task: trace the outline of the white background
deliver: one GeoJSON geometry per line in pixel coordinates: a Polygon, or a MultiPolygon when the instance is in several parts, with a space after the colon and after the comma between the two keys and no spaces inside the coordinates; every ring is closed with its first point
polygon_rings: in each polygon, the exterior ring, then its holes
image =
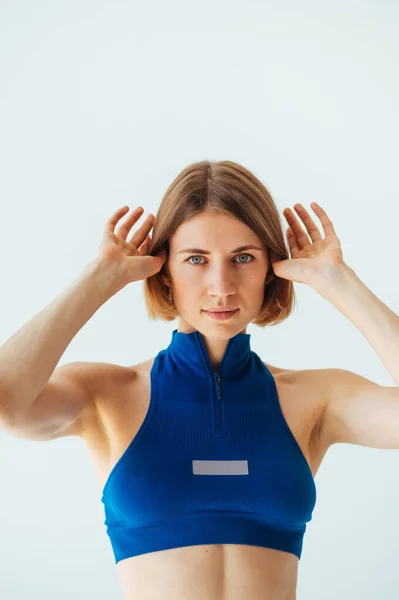
{"type": "MultiPolygon", "coordinates": [[[[3,0],[0,5],[0,186],[1,344],[64,290],[96,255],[105,221],[120,206],[141,207],[155,214],[169,183],[189,163],[204,159],[235,160],[253,171],[269,189],[281,211],[299,201],[309,210],[311,200],[320,203],[333,221],[347,261],[364,283],[397,314],[399,310],[398,249],[399,7],[394,1],[338,2],[180,2],[42,1],[3,0]]],[[[78,438],[63,438],[46,444],[19,439],[0,431],[0,597],[10,600],[26,598],[120,600],[122,593],[103,521],[101,489],[83,442],[78,438]]],[[[331,447],[316,477],[318,500],[306,534],[299,571],[298,600],[393,600],[398,598],[399,508],[399,452],[342,444],[331,447]]],[[[352,370],[380,384],[395,385],[373,348],[359,331],[335,307],[306,285],[295,284],[299,308],[279,327],[263,329],[249,325],[252,349],[270,364],[293,369],[337,367],[352,370]]],[[[151,357],[168,344],[176,323],[148,321],[140,282],[128,286],[102,306],[69,344],[59,364],[82,360],[131,365],[151,357]]]]}

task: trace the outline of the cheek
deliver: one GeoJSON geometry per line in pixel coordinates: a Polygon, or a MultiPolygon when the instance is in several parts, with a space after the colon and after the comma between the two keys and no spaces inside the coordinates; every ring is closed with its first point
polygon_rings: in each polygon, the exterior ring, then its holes
{"type": "Polygon", "coordinates": [[[201,279],[201,273],[199,269],[198,270],[194,267],[190,267],[187,263],[179,266],[174,270],[174,277],[177,285],[192,285],[196,282],[197,284],[201,279]]]}

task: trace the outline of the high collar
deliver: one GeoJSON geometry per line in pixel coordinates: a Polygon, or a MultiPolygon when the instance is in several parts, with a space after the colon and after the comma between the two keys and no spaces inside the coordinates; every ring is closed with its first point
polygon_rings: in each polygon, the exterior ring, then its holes
{"type": "MultiPolygon", "coordinates": [[[[207,372],[212,375],[216,372],[212,365],[202,337],[198,330],[188,333],[178,332],[176,328],[172,333],[172,338],[167,350],[170,358],[176,367],[198,372],[207,372]]],[[[250,365],[251,352],[250,342],[251,334],[245,334],[239,333],[230,338],[218,370],[219,374],[224,376],[235,375],[250,365]]]]}

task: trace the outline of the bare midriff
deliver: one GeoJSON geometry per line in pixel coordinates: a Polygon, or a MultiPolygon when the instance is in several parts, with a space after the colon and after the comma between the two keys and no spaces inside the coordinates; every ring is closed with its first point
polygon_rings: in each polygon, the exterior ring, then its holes
{"type": "Polygon", "coordinates": [[[126,600],[188,600],[295,600],[298,568],[298,559],[295,555],[268,548],[230,544],[191,546],[183,548],[176,548],[143,554],[120,561],[117,565],[119,577],[126,600]]]}
{"type": "Polygon", "coordinates": [[[225,544],[227,545],[208,545],[192,546],[145,554],[122,560],[117,565],[118,573],[126,600],[292,600],[296,600],[296,592],[298,565],[298,558],[292,554],[267,548],[242,545],[225,544]]]}

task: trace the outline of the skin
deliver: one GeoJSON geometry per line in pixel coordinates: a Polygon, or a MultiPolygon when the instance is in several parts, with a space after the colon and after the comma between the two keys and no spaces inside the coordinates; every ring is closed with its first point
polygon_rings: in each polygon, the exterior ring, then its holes
{"type": "Polygon", "coordinates": [[[204,212],[182,223],[170,238],[169,245],[169,256],[165,264],[171,277],[163,276],[165,284],[171,287],[173,300],[179,314],[177,331],[185,333],[200,331],[212,364],[217,371],[230,338],[239,333],[246,333],[247,326],[258,314],[262,306],[264,293],[264,283],[270,264],[267,251],[258,236],[244,223],[232,215],[219,214],[204,212]],[[217,321],[202,311],[226,305],[240,309],[237,314],[225,321],[217,321]],[[210,251],[209,255],[179,252],[193,246],[210,251]],[[240,245],[256,245],[262,249],[251,249],[238,253],[231,252],[240,245]]]}

